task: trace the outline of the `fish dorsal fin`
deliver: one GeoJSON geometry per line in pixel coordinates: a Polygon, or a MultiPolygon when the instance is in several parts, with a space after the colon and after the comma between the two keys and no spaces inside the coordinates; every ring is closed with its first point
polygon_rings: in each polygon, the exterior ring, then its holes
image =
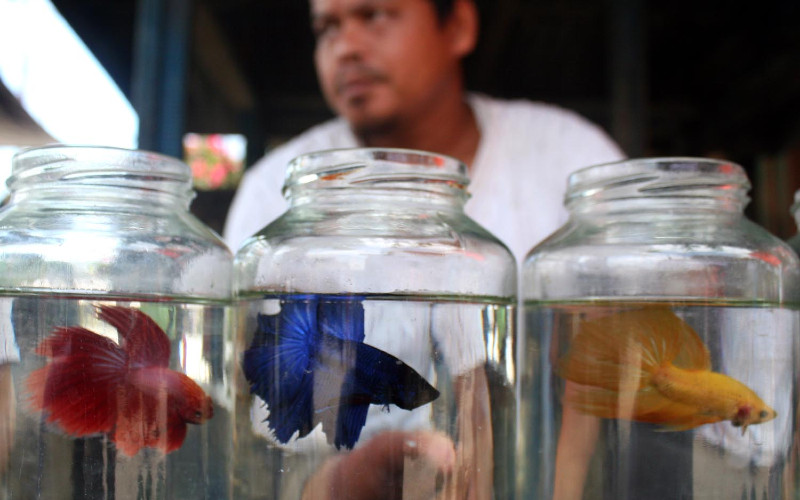
{"type": "Polygon", "coordinates": [[[677,332],[677,324],[683,322],[666,307],[655,306],[626,311],[617,314],[614,321],[619,337],[631,347],[642,351],[642,365],[645,370],[652,371],[666,363],[671,362],[680,352],[679,336],[677,332]]]}
{"type": "Polygon", "coordinates": [[[670,363],[683,369],[696,370],[709,370],[711,366],[709,353],[705,345],[694,330],[669,307],[658,305],[622,312],[610,318],[615,324],[620,336],[625,339],[629,345],[640,345],[644,348],[643,367],[647,370],[651,370],[666,363],[670,363]]]}
{"type": "Polygon", "coordinates": [[[711,370],[711,364],[710,355],[707,347],[692,327],[672,312],[667,312],[672,317],[665,320],[670,321],[670,327],[675,331],[680,348],[679,352],[671,361],[674,366],[688,370],[697,370],[706,371],[711,370]]]}
{"type": "Polygon", "coordinates": [[[98,311],[98,317],[115,327],[119,334],[121,346],[128,356],[129,361],[132,365],[147,366],[161,366],[165,367],[169,365],[170,347],[169,339],[162,329],[148,316],[139,310],[118,306],[99,306],[98,311]]]}
{"type": "Polygon", "coordinates": [[[648,383],[650,374],[664,364],[671,363],[686,369],[709,369],[710,363],[707,349],[692,328],[665,306],[650,306],[626,310],[582,321],[577,324],[577,333],[572,340],[569,352],[559,361],[558,368],[561,376],[578,383],[618,391],[623,390],[637,390],[648,383]]]}
{"type": "Polygon", "coordinates": [[[673,348],[673,353],[668,349],[676,343],[658,338],[658,322],[651,318],[651,309],[634,309],[594,317],[577,322],[577,333],[571,341],[569,352],[559,362],[559,372],[562,377],[577,383],[599,387],[614,391],[627,390],[635,391],[648,383],[650,373],[666,359],[677,354],[677,347],[673,348]]]}

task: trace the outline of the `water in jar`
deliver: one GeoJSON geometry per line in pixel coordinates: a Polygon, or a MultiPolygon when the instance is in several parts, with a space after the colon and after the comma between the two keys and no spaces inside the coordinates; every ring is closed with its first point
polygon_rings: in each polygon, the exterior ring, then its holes
{"type": "Polygon", "coordinates": [[[770,499],[795,498],[797,470],[797,415],[798,311],[773,305],[729,302],[530,302],[525,305],[525,345],[522,349],[520,410],[521,418],[519,476],[522,498],[564,499],[770,499]]]}
{"type": "Polygon", "coordinates": [[[0,352],[3,356],[0,378],[0,498],[43,499],[166,499],[170,498],[229,499],[232,401],[227,378],[232,314],[226,304],[176,300],[146,301],[134,298],[24,295],[0,297],[0,352]]]}
{"type": "Polygon", "coordinates": [[[234,497],[243,499],[258,498],[509,498],[513,497],[515,424],[514,365],[514,305],[507,299],[463,297],[317,295],[253,296],[246,299],[236,349],[240,367],[237,385],[234,497]]]}

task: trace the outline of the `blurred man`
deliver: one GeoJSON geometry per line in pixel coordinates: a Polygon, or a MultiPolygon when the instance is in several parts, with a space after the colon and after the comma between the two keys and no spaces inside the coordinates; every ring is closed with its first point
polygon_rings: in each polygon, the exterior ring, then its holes
{"type": "Polygon", "coordinates": [[[519,261],[537,243],[567,220],[562,200],[568,174],[579,167],[621,159],[622,153],[603,131],[575,113],[549,105],[524,101],[505,101],[465,92],[461,61],[476,47],[478,16],[474,0],[311,0],[311,19],[316,38],[315,63],[322,91],[338,117],[311,129],[268,154],[248,171],[230,209],[225,230],[226,241],[235,249],[248,237],[284,212],[288,205],[280,193],[286,166],[294,156],[312,151],[360,146],[413,148],[454,156],[469,166],[471,196],[465,212],[507,244],[519,261]]]}

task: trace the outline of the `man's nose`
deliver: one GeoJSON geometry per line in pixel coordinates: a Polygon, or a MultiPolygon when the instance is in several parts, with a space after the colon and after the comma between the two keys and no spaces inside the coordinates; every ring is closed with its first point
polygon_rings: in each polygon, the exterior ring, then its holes
{"type": "Polygon", "coordinates": [[[363,54],[367,46],[367,28],[360,23],[354,20],[349,20],[342,23],[334,41],[334,54],[336,58],[345,59],[360,58],[363,54]]]}

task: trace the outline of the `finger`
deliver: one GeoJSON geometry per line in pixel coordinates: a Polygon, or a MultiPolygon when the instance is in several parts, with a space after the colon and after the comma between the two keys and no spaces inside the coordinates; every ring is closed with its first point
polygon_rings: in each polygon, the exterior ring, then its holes
{"type": "Polygon", "coordinates": [[[328,461],[306,485],[304,498],[345,499],[355,500],[381,498],[385,499],[402,498],[404,487],[417,486],[419,482],[406,476],[406,470],[420,480],[426,477],[435,479],[437,475],[448,474],[454,469],[456,458],[455,448],[452,441],[442,433],[430,431],[388,431],[377,435],[352,451],[328,461]]]}

